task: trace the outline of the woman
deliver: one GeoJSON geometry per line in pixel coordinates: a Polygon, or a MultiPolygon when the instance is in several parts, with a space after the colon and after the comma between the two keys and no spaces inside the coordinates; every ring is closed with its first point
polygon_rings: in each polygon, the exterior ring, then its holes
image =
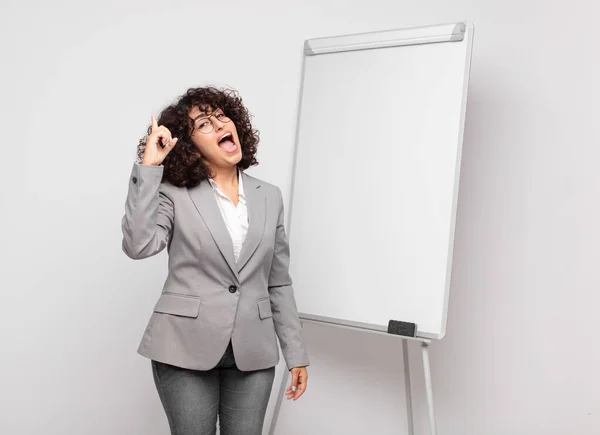
{"type": "Polygon", "coordinates": [[[288,269],[289,249],[284,224],[284,210],[280,188],[242,172],[249,167],[258,164],[255,158],[260,135],[250,124],[250,115],[235,91],[206,87],[190,89],[160,114],[158,122],[152,115],[152,124],[138,146],[139,161],[133,164],[122,225],[124,252],[132,259],[148,258],[167,248],[169,255],[167,277],[137,352],[151,360],[155,383],[173,435],[215,434],[218,415],[221,435],[250,435],[262,433],[263,422],[279,357],[278,337],[287,366],[292,373],[292,381],[286,392],[287,399],[297,400],[306,389],[308,360],[288,269]]]}

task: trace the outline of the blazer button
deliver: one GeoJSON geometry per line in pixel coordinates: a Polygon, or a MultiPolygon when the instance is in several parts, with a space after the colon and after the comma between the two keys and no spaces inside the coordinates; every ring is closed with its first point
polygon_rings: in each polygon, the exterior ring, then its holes
{"type": "Polygon", "coordinates": [[[230,285],[229,288],[229,292],[231,293],[235,293],[237,289],[238,288],[234,285],[230,285]]]}
{"type": "Polygon", "coordinates": [[[132,181],[134,184],[138,182],[136,181],[138,181],[136,177],[134,176],[132,179],[132,181]]]}

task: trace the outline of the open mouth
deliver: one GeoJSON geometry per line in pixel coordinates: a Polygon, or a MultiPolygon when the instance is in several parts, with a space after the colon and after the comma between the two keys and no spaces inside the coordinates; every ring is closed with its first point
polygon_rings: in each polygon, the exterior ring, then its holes
{"type": "Polygon", "coordinates": [[[227,133],[223,135],[223,137],[219,140],[218,144],[223,150],[227,152],[231,152],[235,151],[236,147],[236,145],[234,141],[233,136],[231,133],[227,133]]]}

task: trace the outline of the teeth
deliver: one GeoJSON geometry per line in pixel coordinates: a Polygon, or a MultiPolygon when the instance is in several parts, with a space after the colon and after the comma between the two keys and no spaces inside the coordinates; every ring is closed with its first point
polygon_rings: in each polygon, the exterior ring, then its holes
{"type": "Polygon", "coordinates": [[[225,139],[232,136],[231,133],[226,133],[220,140],[219,142],[221,142],[225,139]]]}

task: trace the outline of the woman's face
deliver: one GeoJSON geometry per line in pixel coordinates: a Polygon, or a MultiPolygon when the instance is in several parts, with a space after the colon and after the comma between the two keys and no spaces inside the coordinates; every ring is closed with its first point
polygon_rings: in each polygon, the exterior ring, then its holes
{"type": "Polygon", "coordinates": [[[202,110],[195,106],[189,113],[190,118],[194,119],[194,129],[191,136],[192,141],[201,153],[203,159],[208,166],[215,169],[227,169],[235,165],[241,160],[242,156],[241,148],[236,127],[233,121],[229,120],[221,109],[213,110],[209,107],[203,108],[207,111],[202,110]]]}

